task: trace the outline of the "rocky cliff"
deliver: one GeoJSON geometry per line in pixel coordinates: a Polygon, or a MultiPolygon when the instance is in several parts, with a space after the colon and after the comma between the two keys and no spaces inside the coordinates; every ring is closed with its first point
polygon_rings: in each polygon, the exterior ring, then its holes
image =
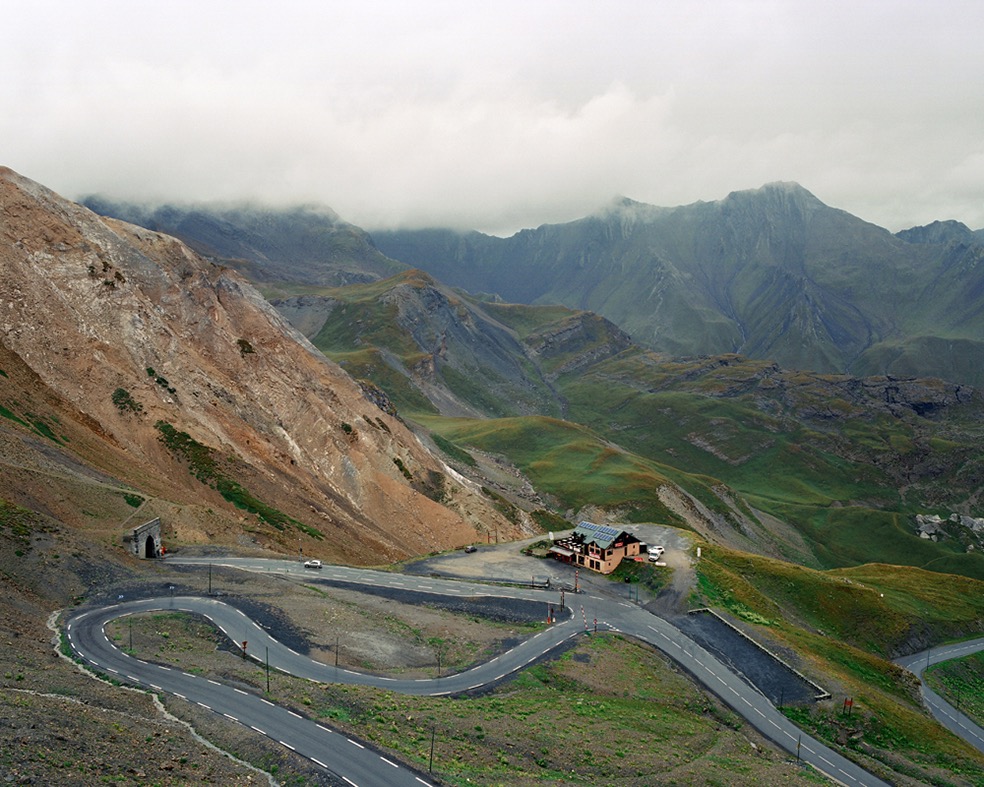
{"type": "MultiPolygon", "coordinates": [[[[474,541],[477,528],[515,529],[478,495],[454,481],[402,423],[377,408],[347,374],[322,356],[234,271],[208,263],[175,238],[99,216],[4,168],[0,172],[0,314],[4,349],[97,435],[85,460],[98,466],[100,449],[128,457],[115,471],[119,480],[137,488],[149,477],[170,479],[176,496],[206,505],[243,508],[242,523],[261,543],[296,549],[300,537],[312,552],[342,559],[381,562],[474,541]]],[[[203,540],[192,521],[172,523],[180,539],[203,540]]],[[[71,442],[61,442],[58,450],[72,452],[71,442]]]]}

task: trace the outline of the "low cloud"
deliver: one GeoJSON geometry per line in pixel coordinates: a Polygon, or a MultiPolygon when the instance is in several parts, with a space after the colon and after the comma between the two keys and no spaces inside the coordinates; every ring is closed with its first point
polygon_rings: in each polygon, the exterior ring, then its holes
{"type": "Polygon", "coordinates": [[[72,197],[90,193],[146,201],[256,200],[273,204],[322,202],[362,227],[451,225],[500,232],[580,217],[619,195],[664,206],[711,198],[776,180],[796,180],[827,202],[894,230],[944,217],[984,227],[984,138],[977,87],[984,76],[984,56],[964,42],[984,13],[972,4],[900,5],[886,21],[872,8],[814,3],[719,4],[714,19],[705,4],[627,3],[608,13],[590,3],[496,4],[480,11],[440,2],[415,3],[413,11],[380,2],[344,12],[298,1],[276,16],[259,3],[174,4],[165,19],[119,1],[77,7],[58,3],[19,6],[0,35],[3,163],[72,197]]]}

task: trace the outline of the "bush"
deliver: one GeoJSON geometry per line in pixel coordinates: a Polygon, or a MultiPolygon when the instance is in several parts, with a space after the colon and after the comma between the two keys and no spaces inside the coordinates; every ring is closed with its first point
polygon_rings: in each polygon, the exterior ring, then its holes
{"type": "Polygon", "coordinates": [[[131,412],[137,414],[143,411],[142,405],[132,397],[130,393],[125,389],[121,387],[115,390],[111,396],[112,401],[121,413],[131,412]]]}

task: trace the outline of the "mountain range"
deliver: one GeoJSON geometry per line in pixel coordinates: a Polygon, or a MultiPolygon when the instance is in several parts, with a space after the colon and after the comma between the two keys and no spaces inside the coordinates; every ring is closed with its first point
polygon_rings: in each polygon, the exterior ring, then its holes
{"type": "Polygon", "coordinates": [[[334,286],[373,281],[415,266],[443,283],[486,298],[514,303],[563,305],[604,315],[641,345],[676,356],[736,353],[798,369],[866,375],[885,374],[939,378],[976,385],[984,384],[984,234],[955,221],[940,221],[894,234],[825,204],[796,183],[773,183],[754,190],[735,192],[720,200],[665,209],[621,198],[593,215],[572,222],[524,230],[506,238],[444,229],[362,231],[323,207],[265,210],[255,206],[166,206],[150,208],[90,196],[83,202],[95,211],[179,237],[207,258],[235,267],[271,294],[282,283],[334,286]]]}
{"type": "Polygon", "coordinates": [[[776,362],[787,368],[866,375],[889,374],[936,377],[980,386],[984,379],[984,253],[983,235],[955,222],[943,222],[894,234],[826,205],[796,183],[773,183],[756,190],[735,192],[721,200],[665,209],[621,199],[596,214],[573,222],[525,230],[507,238],[437,229],[375,232],[372,239],[384,254],[426,271],[448,285],[517,303],[556,304],[594,311],[615,323],[638,343],[675,356],[733,353],[776,362]]]}

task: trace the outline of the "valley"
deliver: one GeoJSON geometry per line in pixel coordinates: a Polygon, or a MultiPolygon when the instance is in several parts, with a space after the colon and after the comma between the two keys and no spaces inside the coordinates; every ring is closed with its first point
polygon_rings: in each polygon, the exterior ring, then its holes
{"type": "MultiPolygon", "coordinates": [[[[41,784],[337,783],[334,772],[170,695],[158,701],[85,676],[51,640],[76,609],[174,595],[225,599],[321,662],[402,679],[433,679],[433,672],[463,672],[547,630],[542,623],[491,620],[301,579],[139,560],[124,552],[123,536],[141,522],[160,516],[169,556],[205,560],[319,558],[329,564],[372,566],[389,577],[428,576],[440,562],[462,565],[466,544],[501,556],[499,565],[571,583],[567,567],[519,554],[523,544],[546,542],[582,519],[628,527],[659,527],[678,548],[669,567],[624,563],[613,581],[591,576],[592,593],[634,602],[614,605],[600,636],[582,636],[561,652],[455,698],[411,698],[374,688],[313,684],[277,672],[276,703],[345,731],[422,776],[431,734],[440,729],[435,784],[787,784],[824,782],[693,681],[625,622],[650,617],[655,628],[667,618],[709,606],[749,637],[781,655],[832,697],[813,703],[788,703],[783,717],[877,778],[895,785],[984,783],[984,755],[940,727],[919,700],[918,683],[893,662],[941,643],[979,637],[984,628],[984,537],[977,519],[984,488],[977,234],[947,223],[895,236],[832,210],[796,185],[772,186],[674,210],[621,202],[581,223],[524,231],[510,240],[440,232],[371,236],[326,209],[128,209],[120,218],[103,218],[7,170],[0,172],[3,338],[0,344],[0,680],[5,725],[21,746],[0,756],[0,773],[41,784]],[[238,756],[231,761],[158,707],[238,756]],[[648,307],[631,306],[625,292],[646,293],[648,307]],[[599,751],[594,736],[630,741],[599,751]]],[[[141,655],[263,695],[265,676],[201,619],[156,610],[132,618],[141,655]]],[[[131,634],[120,618],[108,629],[118,645],[131,634]]],[[[115,203],[87,201],[106,213],[124,213],[115,203]]]]}

